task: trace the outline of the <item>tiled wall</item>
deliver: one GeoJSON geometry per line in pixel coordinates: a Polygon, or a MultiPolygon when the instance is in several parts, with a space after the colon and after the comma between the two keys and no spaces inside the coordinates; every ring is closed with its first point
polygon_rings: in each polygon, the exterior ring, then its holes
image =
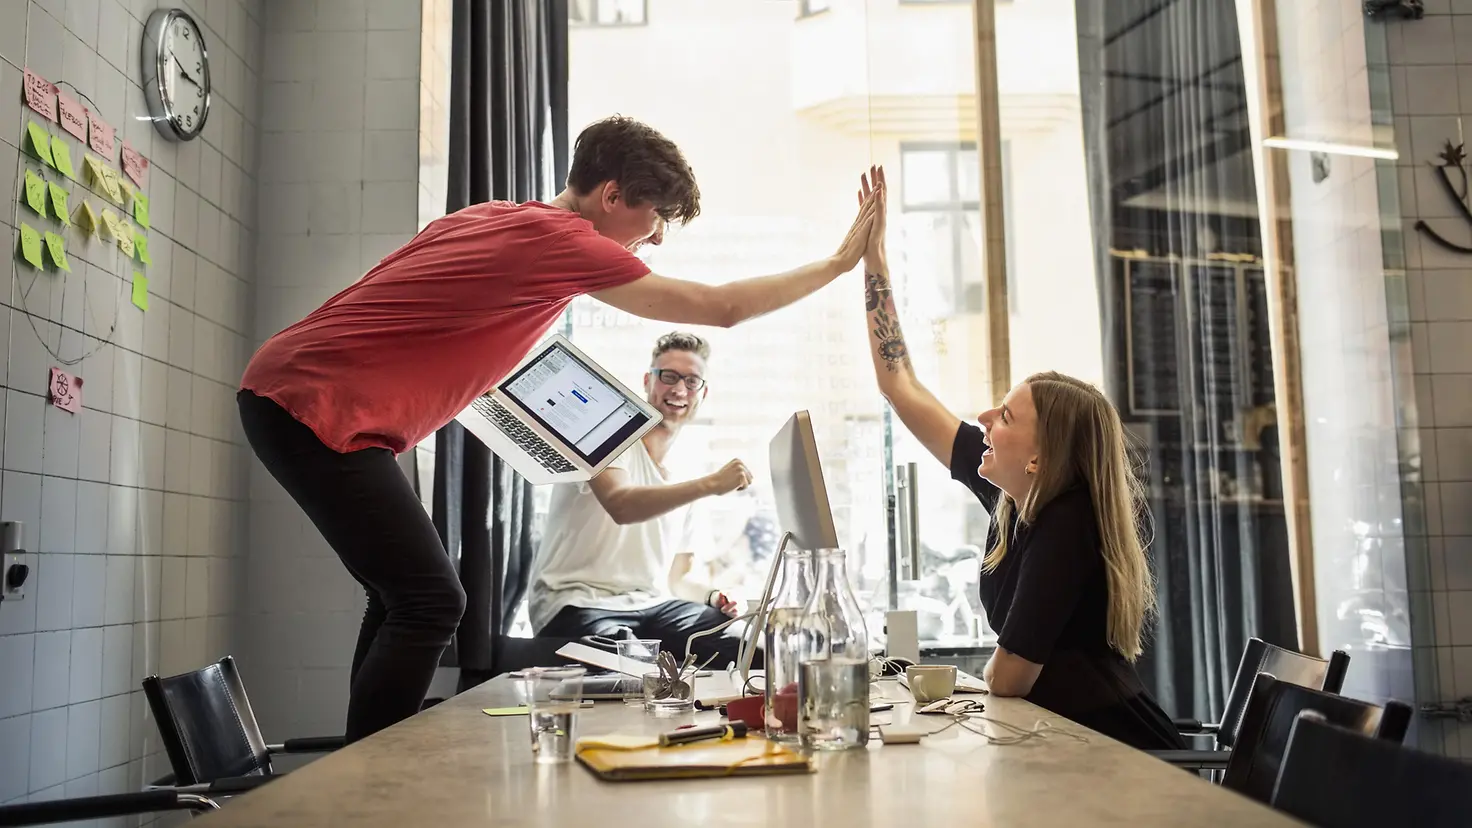
{"type": "MultiPolygon", "coordinates": [[[[259,270],[251,348],[310,312],[412,237],[419,227],[421,120],[421,3],[416,0],[270,0],[265,3],[265,57],[262,92],[259,270]]],[[[258,718],[269,739],[341,733],[344,722],[349,668],[364,604],[364,594],[303,514],[254,458],[250,476],[249,639],[242,667],[258,718]]]]}
{"type": "MultiPolygon", "coordinates": [[[[0,221],[14,249],[17,220],[59,231],[60,224],[17,212],[23,170],[42,168],[20,149],[28,113],[21,105],[22,68],[74,86],[152,164],[145,189],[152,206],[150,285],[150,308],[145,314],[129,302],[129,264],[114,246],[65,230],[72,273],[12,268],[0,310],[4,427],[0,519],[25,521],[32,574],[25,600],[0,603],[0,802],[134,790],[167,767],[138,684],[146,673],[190,670],[234,649],[244,578],[247,461],[233,414],[235,382],[248,352],[254,255],[257,77],[262,58],[261,4],[253,0],[182,0],[204,30],[214,77],[213,106],[202,139],[178,145],[159,138],[148,121],[138,71],[142,23],[159,4],[154,0],[0,0],[0,185],[13,196],[0,221]],[[80,358],[71,370],[83,377],[83,409],[72,415],[46,404],[47,369],[80,358]]],[[[81,198],[101,204],[83,185],[65,181],[72,206],[81,198]]],[[[83,149],[68,136],[71,158],[80,163],[83,149]]]]}
{"type": "MultiPolygon", "coordinates": [[[[1472,512],[1472,255],[1450,252],[1427,241],[1413,227],[1418,218],[1428,221],[1444,236],[1464,246],[1472,246],[1472,227],[1445,193],[1432,167],[1447,142],[1461,143],[1472,120],[1472,3],[1467,0],[1427,0],[1424,20],[1385,23],[1399,170],[1399,199],[1403,216],[1415,384],[1426,507],[1425,524],[1429,555],[1412,568],[1413,587],[1429,610],[1426,621],[1417,625],[1416,643],[1433,646],[1434,669],[1427,671],[1425,702],[1472,696],[1472,512]]],[[[1472,726],[1448,723],[1440,727],[1446,753],[1472,759],[1472,726]]],[[[1453,181],[1459,185],[1462,177],[1453,171],[1453,181]]]]}

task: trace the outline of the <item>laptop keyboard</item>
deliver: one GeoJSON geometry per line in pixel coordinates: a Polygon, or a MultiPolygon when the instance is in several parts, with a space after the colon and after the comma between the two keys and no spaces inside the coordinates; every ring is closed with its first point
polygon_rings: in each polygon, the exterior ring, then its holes
{"type": "Polygon", "coordinates": [[[550,472],[557,473],[572,472],[577,470],[575,466],[569,462],[555,449],[538,435],[526,426],[500,403],[487,396],[480,396],[471,404],[474,409],[487,417],[511,440],[550,472]]]}

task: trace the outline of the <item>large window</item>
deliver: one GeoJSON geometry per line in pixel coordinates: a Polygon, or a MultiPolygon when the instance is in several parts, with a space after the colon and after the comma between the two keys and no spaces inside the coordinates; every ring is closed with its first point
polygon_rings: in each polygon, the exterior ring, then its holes
{"type": "Polygon", "coordinates": [[[571,25],[592,27],[605,26],[639,26],[647,24],[647,0],[569,0],[569,17],[571,25]]]}
{"type": "Polygon", "coordinates": [[[980,171],[977,145],[973,142],[945,144],[906,144],[901,147],[900,227],[905,250],[930,259],[916,264],[933,274],[931,279],[945,307],[953,313],[983,311],[984,299],[981,259],[980,171]]]}

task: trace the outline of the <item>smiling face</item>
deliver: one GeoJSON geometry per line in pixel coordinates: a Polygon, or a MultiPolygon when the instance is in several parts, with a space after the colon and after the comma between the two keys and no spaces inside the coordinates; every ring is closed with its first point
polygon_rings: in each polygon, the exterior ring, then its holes
{"type": "Polygon", "coordinates": [[[707,362],[696,352],[685,350],[668,350],[655,357],[651,370],[644,376],[647,399],[664,417],[664,424],[677,426],[693,418],[708,389],[703,384],[707,362]],[[692,390],[684,379],[677,379],[671,384],[662,380],[661,372],[675,372],[685,377],[696,377],[703,381],[695,384],[703,386],[698,390],[692,390]]]}
{"type": "Polygon", "coordinates": [[[1000,488],[1015,500],[1022,501],[1031,487],[1032,475],[1036,474],[1039,455],[1037,437],[1038,416],[1029,384],[1023,383],[1016,386],[1006,395],[1001,406],[982,413],[977,419],[984,431],[988,447],[978,469],[978,474],[1000,488]]]}

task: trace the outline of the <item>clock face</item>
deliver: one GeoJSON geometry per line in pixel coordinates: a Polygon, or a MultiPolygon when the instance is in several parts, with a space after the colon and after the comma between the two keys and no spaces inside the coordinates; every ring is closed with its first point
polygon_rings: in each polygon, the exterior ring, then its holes
{"type": "Polygon", "coordinates": [[[148,25],[143,45],[144,52],[145,77],[154,76],[145,86],[156,127],[164,136],[173,140],[190,140],[201,132],[208,115],[210,104],[210,70],[207,52],[201,31],[193,19],[181,11],[162,9],[155,12],[148,25]]]}

